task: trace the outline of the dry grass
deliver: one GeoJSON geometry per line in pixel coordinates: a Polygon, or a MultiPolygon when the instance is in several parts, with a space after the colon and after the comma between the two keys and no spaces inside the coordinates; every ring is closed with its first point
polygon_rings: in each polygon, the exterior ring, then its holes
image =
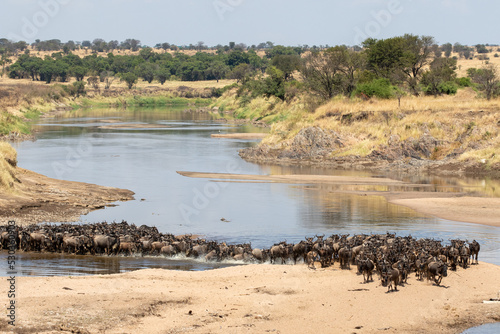
{"type": "Polygon", "coordinates": [[[14,190],[14,183],[16,179],[15,174],[15,167],[17,163],[17,153],[13,147],[7,142],[0,142],[0,190],[10,192],[14,190]]]}
{"type": "Polygon", "coordinates": [[[399,108],[397,100],[376,100],[364,101],[355,99],[337,98],[318,108],[312,113],[297,109],[293,116],[282,122],[273,125],[271,136],[265,139],[263,143],[281,146],[286,146],[301,129],[310,126],[316,126],[335,131],[344,141],[345,147],[336,152],[335,156],[365,156],[388,145],[391,138],[401,141],[416,139],[428,134],[440,142],[440,146],[436,148],[432,155],[432,159],[439,160],[456,150],[465,151],[459,159],[463,161],[468,160],[490,164],[500,163],[500,120],[500,98],[489,101],[475,97],[475,92],[469,89],[460,91],[456,96],[430,97],[404,97],[399,108]]]}

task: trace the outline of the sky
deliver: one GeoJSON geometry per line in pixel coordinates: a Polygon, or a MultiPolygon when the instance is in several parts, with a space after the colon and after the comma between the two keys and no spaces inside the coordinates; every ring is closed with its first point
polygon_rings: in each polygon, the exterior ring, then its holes
{"type": "Polygon", "coordinates": [[[0,38],[32,42],[36,40],[59,39],[64,42],[101,39],[123,41],[128,38],[139,39],[143,45],[151,46],[165,42],[178,45],[196,44],[201,41],[210,46],[225,45],[232,41],[249,45],[270,41],[276,44],[291,46],[304,45],[358,45],[368,37],[379,39],[403,35],[407,33],[433,36],[438,44],[459,42],[466,45],[485,44],[500,44],[500,30],[497,22],[500,11],[500,1],[495,0],[272,0],[0,0],[0,38]]]}

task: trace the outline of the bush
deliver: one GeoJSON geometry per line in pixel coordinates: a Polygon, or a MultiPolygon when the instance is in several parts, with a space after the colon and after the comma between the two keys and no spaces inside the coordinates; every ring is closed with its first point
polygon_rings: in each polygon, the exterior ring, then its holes
{"type": "Polygon", "coordinates": [[[75,81],[77,82],[73,82],[73,84],[63,86],[64,89],[66,93],[68,93],[70,96],[77,97],[81,96],[86,95],[85,87],[85,83],[82,81],[75,81]]]}
{"type": "Polygon", "coordinates": [[[458,87],[454,82],[450,81],[446,82],[444,82],[438,85],[438,90],[440,94],[442,94],[453,95],[457,93],[458,87]]]}
{"type": "Polygon", "coordinates": [[[388,99],[394,97],[395,87],[391,84],[389,80],[385,79],[377,79],[370,82],[358,85],[353,93],[354,96],[356,96],[364,94],[370,98],[374,96],[381,98],[388,99]]]}
{"type": "Polygon", "coordinates": [[[456,84],[457,82],[458,86],[462,88],[467,87],[472,87],[473,85],[471,78],[467,77],[461,77],[456,79],[456,84]]]}

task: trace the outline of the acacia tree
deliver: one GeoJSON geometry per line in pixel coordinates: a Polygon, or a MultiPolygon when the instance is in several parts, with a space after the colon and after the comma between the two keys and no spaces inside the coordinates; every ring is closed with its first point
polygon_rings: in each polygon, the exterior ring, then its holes
{"type": "Polygon", "coordinates": [[[441,49],[444,53],[445,57],[449,58],[451,55],[453,48],[452,44],[450,43],[446,43],[441,46],[441,49]]]}
{"type": "Polygon", "coordinates": [[[500,82],[498,77],[498,73],[497,69],[494,65],[490,64],[480,69],[472,68],[468,69],[467,72],[472,81],[477,84],[479,89],[484,92],[487,99],[489,100],[493,97],[500,95],[500,82]]]}
{"type": "Polygon", "coordinates": [[[342,93],[347,96],[351,95],[355,88],[358,80],[358,74],[365,68],[366,58],[364,53],[349,49],[345,46],[338,46],[327,49],[324,52],[314,51],[305,57],[301,71],[306,85],[323,99],[330,99],[336,95],[342,93]]]}
{"type": "Polygon", "coordinates": [[[430,69],[423,74],[421,83],[424,87],[424,90],[426,94],[437,96],[443,94],[455,94],[457,87],[454,81],[456,77],[457,60],[452,58],[435,58],[430,65],[430,69]]]}
{"type": "Polygon", "coordinates": [[[297,71],[300,67],[301,61],[300,56],[296,54],[284,55],[286,54],[278,54],[272,59],[271,64],[283,72],[284,74],[285,82],[293,78],[293,72],[297,71]]]}
{"type": "Polygon", "coordinates": [[[229,66],[227,66],[224,62],[216,60],[212,62],[210,66],[206,71],[206,75],[214,77],[217,81],[217,82],[225,76],[229,71],[229,66]]]}
{"type": "Polygon", "coordinates": [[[323,53],[315,51],[307,55],[304,60],[301,72],[307,87],[313,92],[320,96],[322,99],[327,100],[333,98],[338,93],[341,80],[338,74],[339,70],[338,67],[333,64],[332,59],[323,53]]]}
{"type": "Polygon", "coordinates": [[[121,79],[121,80],[126,82],[128,89],[132,89],[133,86],[137,83],[138,79],[137,75],[131,72],[126,73],[122,74],[121,79]]]}
{"type": "Polygon", "coordinates": [[[379,40],[368,38],[363,44],[367,53],[368,68],[379,76],[389,79],[392,81],[394,77],[400,77],[396,72],[400,72],[404,74],[405,80],[408,87],[414,95],[418,95],[418,82],[425,66],[428,65],[433,51],[432,46],[434,44],[434,38],[429,36],[418,36],[410,34],[406,34],[402,36],[379,40]]]}

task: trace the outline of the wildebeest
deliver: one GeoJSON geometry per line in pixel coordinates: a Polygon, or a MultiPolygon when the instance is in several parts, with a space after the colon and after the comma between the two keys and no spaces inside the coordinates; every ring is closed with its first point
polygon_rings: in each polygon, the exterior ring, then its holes
{"type": "Polygon", "coordinates": [[[469,246],[471,258],[471,265],[475,257],[475,263],[478,264],[478,254],[480,250],[480,245],[475,239],[469,246]]]}
{"type": "Polygon", "coordinates": [[[119,248],[118,251],[119,253],[123,253],[126,255],[131,255],[137,252],[137,247],[135,243],[127,241],[123,242],[120,242],[119,248]]]}
{"type": "Polygon", "coordinates": [[[465,269],[467,268],[470,255],[470,251],[468,247],[464,245],[462,245],[462,247],[460,249],[460,261],[463,268],[465,269]]]}
{"type": "Polygon", "coordinates": [[[432,278],[437,285],[440,285],[442,278],[443,277],[447,277],[447,264],[442,262],[432,262],[428,265],[427,278],[429,280],[432,278]],[[435,278],[437,274],[438,278],[435,278]]]}
{"type": "Polygon", "coordinates": [[[422,280],[425,273],[425,264],[423,260],[419,258],[415,261],[415,268],[417,279],[421,281],[422,280]]]}
{"type": "Polygon", "coordinates": [[[308,240],[306,241],[301,241],[293,246],[292,251],[292,255],[294,262],[294,264],[296,264],[298,257],[302,257],[304,262],[306,262],[306,258],[307,254],[310,250],[312,245],[312,238],[308,238],[308,240]]]}
{"type": "Polygon", "coordinates": [[[173,256],[177,254],[177,252],[176,248],[172,245],[164,245],[160,250],[160,254],[168,256],[173,256]]]}
{"type": "Polygon", "coordinates": [[[107,256],[108,255],[115,250],[119,249],[119,238],[115,236],[103,235],[97,235],[95,236],[94,237],[94,252],[100,253],[101,251],[106,252],[107,256]]]}
{"type": "Polygon", "coordinates": [[[63,240],[62,250],[66,252],[71,253],[77,254],[79,250],[83,245],[83,241],[78,235],[77,237],[73,236],[65,236],[64,235],[63,240]]]}
{"type": "Polygon", "coordinates": [[[266,261],[268,256],[267,254],[267,250],[263,250],[258,248],[254,248],[252,251],[252,256],[253,254],[254,258],[260,262],[262,262],[266,261]]]}
{"type": "Polygon", "coordinates": [[[400,273],[398,269],[391,269],[382,274],[382,285],[388,287],[388,291],[399,291],[397,290],[397,286],[399,283],[400,273]],[[393,286],[394,283],[394,288],[393,286]]]}
{"type": "Polygon", "coordinates": [[[270,257],[271,263],[275,263],[276,262],[276,258],[281,258],[281,259],[282,264],[285,264],[288,256],[288,250],[286,246],[281,243],[280,244],[272,246],[270,250],[270,257]]]}
{"type": "Polygon", "coordinates": [[[363,274],[364,282],[374,281],[373,280],[372,274],[375,267],[374,262],[369,259],[359,259],[357,265],[358,269],[358,273],[359,272],[363,274]]]}
{"type": "Polygon", "coordinates": [[[309,251],[306,256],[306,261],[308,268],[315,269],[314,262],[318,260],[318,254],[316,251],[312,250],[313,251],[309,251]]]}
{"type": "Polygon", "coordinates": [[[350,260],[352,253],[351,249],[347,247],[344,247],[340,249],[338,254],[339,258],[340,266],[342,269],[346,268],[350,269],[350,260]]]}

